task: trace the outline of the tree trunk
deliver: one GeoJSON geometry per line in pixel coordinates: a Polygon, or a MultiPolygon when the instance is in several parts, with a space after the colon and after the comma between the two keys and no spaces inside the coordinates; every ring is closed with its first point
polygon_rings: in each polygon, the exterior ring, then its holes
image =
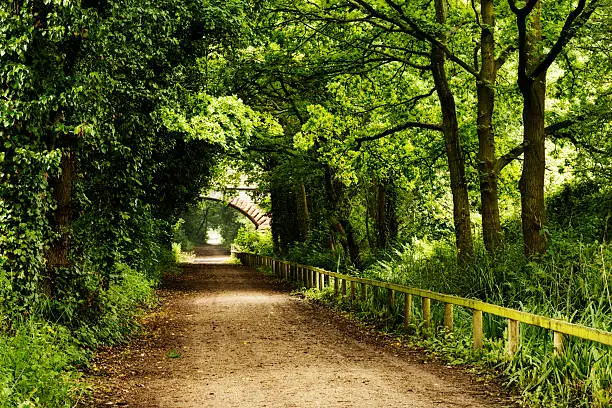
{"type": "Polygon", "coordinates": [[[377,248],[384,249],[388,247],[397,235],[397,223],[395,211],[395,203],[393,187],[387,183],[378,183],[376,191],[376,215],[375,219],[377,248]]]}
{"type": "Polygon", "coordinates": [[[300,240],[305,241],[308,237],[310,229],[310,218],[308,206],[308,199],[304,183],[300,183],[300,186],[296,195],[297,201],[297,217],[299,232],[300,240]]]}
{"type": "MultiPolygon", "coordinates": [[[[461,144],[459,138],[458,126],[454,96],[449,86],[445,68],[445,55],[443,51],[434,46],[431,52],[432,72],[436,90],[439,98],[442,114],[442,123],[448,162],[453,200],[453,211],[458,261],[463,264],[473,256],[473,245],[471,229],[470,210],[467,185],[465,174],[465,164],[461,144]]],[[[446,5],[445,0],[435,0],[436,16],[438,24],[445,24],[446,18],[446,5]]],[[[439,40],[445,42],[444,37],[439,40]]]]}
{"type": "Polygon", "coordinates": [[[523,169],[519,185],[521,195],[522,217],[522,228],[526,255],[530,256],[544,252],[547,247],[547,236],[542,230],[546,220],[545,216],[544,195],[545,163],[545,134],[544,127],[545,79],[537,78],[528,84],[523,92],[524,102],[523,118],[524,122],[524,139],[528,144],[525,149],[523,169]]]}
{"type": "Polygon", "coordinates": [[[347,253],[351,264],[355,267],[359,268],[361,263],[360,257],[359,246],[356,239],[355,235],[354,230],[350,222],[346,219],[341,219],[339,223],[342,239],[341,241],[346,253],[347,253]]]}
{"type": "Polygon", "coordinates": [[[527,30],[526,69],[525,73],[519,73],[518,85],[523,97],[523,118],[525,147],[523,169],[519,185],[521,195],[522,221],[525,254],[530,257],[544,252],[547,247],[547,237],[543,230],[546,219],[545,215],[544,194],[545,166],[545,115],[546,73],[545,69],[538,77],[530,77],[526,73],[532,70],[538,63],[542,55],[542,33],[540,17],[541,13],[541,5],[539,1],[529,19],[532,26],[527,30]]]}
{"type": "Polygon", "coordinates": [[[494,253],[502,243],[502,233],[499,210],[498,197],[498,175],[495,170],[496,158],[495,139],[492,122],[495,98],[496,64],[494,52],[494,0],[481,0],[482,29],[481,34],[481,68],[477,85],[478,110],[477,129],[479,144],[478,163],[482,213],[482,230],[485,247],[489,253],[494,253]]]}
{"type": "Polygon", "coordinates": [[[65,151],[62,156],[60,164],[60,174],[53,184],[53,194],[57,207],[54,214],[52,223],[56,236],[46,253],[48,280],[47,294],[52,298],[54,295],[57,277],[57,268],[70,267],[71,263],[69,257],[70,238],[72,222],[72,188],[74,176],[75,164],[75,156],[73,152],[69,151],[65,151]]]}
{"type": "Polygon", "coordinates": [[[354,234],[353,228],[347,216],[343,214],[344,210],[343,206],[344,198],[343,186],[338,182],[334,178],[332,170],[329,166],[326,166],[325,173],[325,188],[329,211],[329,220],[331,229],[339,234],[340,238],[340,242],[343,248],[346,258],[353,266],[358,267],[360,264],[360,259],[359,246],[354,234]]]}

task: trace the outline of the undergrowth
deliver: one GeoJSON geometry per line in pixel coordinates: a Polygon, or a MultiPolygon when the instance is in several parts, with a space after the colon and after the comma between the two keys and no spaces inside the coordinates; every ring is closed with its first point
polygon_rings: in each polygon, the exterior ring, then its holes
{"type": "MultiPolygon", "coordinates": [[[[138,327],[137,317],[143,308],[154,304],[153,290],[156,280],[136,271],[124,264],[120,264],[117,268],[115,281],[95,299],[84,299],[92,309],[92,314],[82,313],[83,299],[63,299],[60,309],[55,302],[48,301],[37,311],[24,316],[11,314],[10,310],[0,309],[0,315],[4,324],[0,336],[0,408],[19,407],[73,407],[77,401],[87,398],[88,387],[80,378],[79,370],[87,366],[89,359],[96,348],[103,345],[113,345],[126,340],[138,327]]],[[[0,287],[6,283],[0,278],[0,287]]]]}

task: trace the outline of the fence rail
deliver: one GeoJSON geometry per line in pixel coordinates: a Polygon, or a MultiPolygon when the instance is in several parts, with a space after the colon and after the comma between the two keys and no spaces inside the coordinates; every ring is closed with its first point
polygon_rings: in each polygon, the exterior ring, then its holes
{"type": "Polygon", "coordinates": [[[508,335],[506,350],[508,355],[514,355],[518,349],[520,340],[519,329],[521,323],[548,329],[553,332],[553,350],[555,354],[562,353],[566,335],[600,343],[612,347],[612,333],[589,327],[496,305],[474,299],[470,299],[376,280],[341,274],[310,266],[248,253],[236,253],[237,256],[243,264],[251,267],[264,266],[270,267],[275,275],[285,279],[302,282],[309,288],[323,289],[326,285],[331,286],[332,278],[335,294],[341,292],[343,296],[347,296],[347,281],[349,286],[351,300],[356,300],[356,284],[360,284],[360,299],[365,300],[368,287],[387,289],[387,301],[391,307],[395,304],[395,292],[405,294],[405,324],[411,323],[413,296],[420,297],[423,323],[428,328],[431,324],[431,300],[444,303],[444,327],[451,332],[453,328],[454,305],[471,309],[473,313],[473,345],[475,349],[481,348],[483,340],[483,312],[507,319],[508,335]]]}

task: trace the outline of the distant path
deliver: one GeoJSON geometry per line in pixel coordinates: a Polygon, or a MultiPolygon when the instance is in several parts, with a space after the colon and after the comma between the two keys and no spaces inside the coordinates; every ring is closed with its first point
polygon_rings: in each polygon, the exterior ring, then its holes
{"type": "MultiPolygon", "coordinates": [[[[279,291],[259,273],[242,266],[205,264],[210,259],[198,258],[199,263],[185,267],[185,274],[168,282],[162,295],[166,300],[162,312],[152,317],[148,324],[152,335],[127,348],[111,351],[97,362],[98,370],[110,378],[100,377],[99,382],[107,389],[97,393],[98,406],[159,407],[412,407],[500,407],[509,404],[499,397],[499,389],[475,381],[475,376],[434,363],[425,363],[419,355],[402,347],[376,344],[373,336],[365,333],[331,311],[279,291]]],[[[223,255],[210,248],[203,250],[208,257],[219,259],[223,255]]]]}

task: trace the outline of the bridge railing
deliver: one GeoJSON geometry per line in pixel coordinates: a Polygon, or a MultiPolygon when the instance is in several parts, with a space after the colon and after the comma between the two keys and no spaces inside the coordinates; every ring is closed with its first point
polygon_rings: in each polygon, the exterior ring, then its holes
{"type": "Polygon", "coordinates": [[[520,344],[519,323],[522,323],[547,329],[553,331],[553,353],[558,354],[563,352],[565,336],[571,336],[600,343],[612,347],[612,333],[574,323],[504,307],[473,299],[466,298],[370,279],[341,274],[314,267],[301,264],[248,253],[236,253],[242,264],[251,267],[269,266],[275,275],[289,281],[301,282],[308,288],[322,289],[333,284],[335,294],[348,295],[351,301],[355,301],[357,294],[357,284],[359,284],[359,297],[363,302],[366,298],[368,287],[387,290],[387,302],[393,308],[396,293],[404,293],[405,325],[411,323],[413,297],[419,297],[421,301],[421,316],[425,327],[431,327],[431,300],[442,302],[444,306],[444,328],[449,331],[453,330],[454,305],[472,310],[473,347],[478,350],[483,346],[483,312],[507,319],[508,332],[506,348],[506,353],[511,356],[515,354],[520,344]]]}

